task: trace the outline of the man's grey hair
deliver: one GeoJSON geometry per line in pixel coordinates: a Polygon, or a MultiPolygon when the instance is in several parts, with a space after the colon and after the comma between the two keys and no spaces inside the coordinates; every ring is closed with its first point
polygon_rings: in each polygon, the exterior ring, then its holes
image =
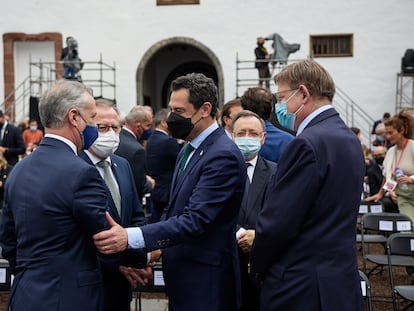
{"type": "Polygon", "coordinates": [[[147,120],[147,113],[149,113],[149,111],[145,108],[143,106],[139,106],[137,105],[138,106],[134,106],[126,116],[125,119],[125,123],[128,125],[132,125],[138,122],[143,122],[147,120]]]}
{"type": "Polygon", "coordinates": [[[157,126],[161,123],[162,120],[167,120],[168,116],[168,115],[170,111],[168,108],[163,108],[159,110],[158,110],[155,115],[153,121],[154,125],[157,126]]]}
{"type": "Polygon", "coordinates": [[[60,80],[42,94],[39,104],[39,113],[42,124],[45,128],[60,128],[65,124],[67,115],[70,109],[75,108],[82,112],[88,102],[87,94],[92,95],[92,91],[84,85],[76,81],[60,80]]]}
{"type": "Polygon", "coordinates": [[[120,120],[119,114],[120,114],[118,109],[116,105],[113,101],[107,99],[101,98],[99,98],[95,100],[97,108],[98,107],[104,107],[113,108],[117,114],[118,116],[118,121],[120,121],[119,118],[120,120]]]}

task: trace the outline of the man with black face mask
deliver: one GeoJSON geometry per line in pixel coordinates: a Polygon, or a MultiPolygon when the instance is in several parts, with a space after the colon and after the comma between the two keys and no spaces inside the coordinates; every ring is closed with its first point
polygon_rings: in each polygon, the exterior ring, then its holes
{"type": "Polygon", "coordinates": [[[163,266],[166,289],[169,300],[169,310],[190,311],[236,311],[240,304],[240,276],[235,235],[237,220],[246,180],[246,172],[244,160],[240,151],[229,139],[222,128],[217,124],[215,117],[217,110],[217,89],[213,81],[202,74],[193,73],[178,78],[172,82],[170,104],[171,113],[167,121],[172,137],[184,139],[187,143],[178,156],[173,179],[169,203],[164,212],[160,222],[146,225],[139,228],[130,228],[124,229],[112,222],[111,229],[94,236],[95,244],[102,253],[107,254],[121,251],[128,247],[133,248],[145,248],[149,251],[163,247],[163,266]]]}

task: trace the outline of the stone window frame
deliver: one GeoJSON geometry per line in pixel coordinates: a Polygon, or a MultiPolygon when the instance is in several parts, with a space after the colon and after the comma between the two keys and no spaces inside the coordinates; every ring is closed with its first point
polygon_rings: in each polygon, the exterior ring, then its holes
{"type": "Polygon", "coordinates": [[[4,83],[4,98],[8,100],[5,103],[5,110],[7,110],[13,103],[15,99],[13,95],[8,98],[7,97],[14,92],[15,86],[15,79],[14,56],[14,42],[35,41],[39,42],[46,41],[50,41],[54,42],[54,46],[55,50],[54,53],[56,65],[56,79],[59,78],[58,74],[62,69],[62,65],[59,63],[62,49],[62,34],[55,32],[45,32],[43,33],[34,34],[18,33],[7,33],[3,34],[3,59],[4,67],[3,65],[4,83]]]}
{"type": "Polygon", "coordinates": [[[181,5],[196,4],[200,4],[200,0],[157,0],[156,4],[158,5],[156,6],[165,5],[181,5]]]}
{"type": "Polygon", "coordinates": [[[310,35],[310,54],[313,58],[322,57],[353,57],[353,33],[344,34],[326,34],[310,35]]]}

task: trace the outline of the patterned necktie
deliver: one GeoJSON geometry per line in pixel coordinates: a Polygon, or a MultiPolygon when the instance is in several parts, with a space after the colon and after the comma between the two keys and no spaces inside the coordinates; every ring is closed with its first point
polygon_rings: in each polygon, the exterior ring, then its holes
{"type": "Polygon", "coordinates": [[[195,148],[189,143],[185,146],[185,147],[182,158],[180,164],[178,173],[178,177],[180,177],[185,168],[188,158],[191,153],[195,148]]]}
{"type": "Polygon", "coordinates": [[[115,178],[112,176],[111,171],[110,165],[108,161],[103,160],[103,161],[98,162],[97,165],[103,169],[104,173],[104,180],[107,186],[110,191],[111,195],[117,209],[119,215],[121,216],[121,199],[120,194],[115,178]]]}

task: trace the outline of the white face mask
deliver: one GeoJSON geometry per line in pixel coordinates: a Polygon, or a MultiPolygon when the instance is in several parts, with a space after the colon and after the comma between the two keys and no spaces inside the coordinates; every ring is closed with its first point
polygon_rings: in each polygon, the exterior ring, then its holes
{"type": "Polygon", "coordinates": [[[104,159],[111,155],[112,154],[116,151],[119,145],[119,134],[115,133],[114,131],[110,130],[110,131],[103,133],[99,133],[99,135],[90,148],[91,148],[96,155],[104,159]]]}

